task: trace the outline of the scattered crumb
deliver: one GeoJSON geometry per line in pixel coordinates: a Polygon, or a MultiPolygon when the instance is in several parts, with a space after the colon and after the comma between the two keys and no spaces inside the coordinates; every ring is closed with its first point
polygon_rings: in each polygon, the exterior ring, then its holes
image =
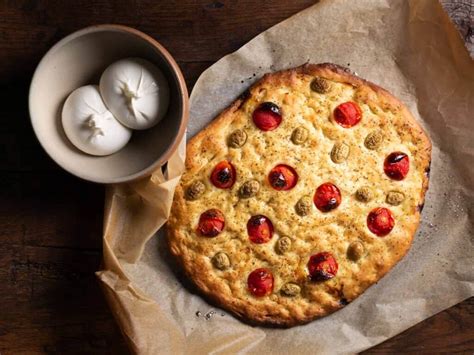
{"type": "Polygon", "coordinates": [[[205,316],[205,319],[208,320],[210,320],[213,316],[215,313],[215,311],[211,311],[213,310],[209,311],[205,316]]]}

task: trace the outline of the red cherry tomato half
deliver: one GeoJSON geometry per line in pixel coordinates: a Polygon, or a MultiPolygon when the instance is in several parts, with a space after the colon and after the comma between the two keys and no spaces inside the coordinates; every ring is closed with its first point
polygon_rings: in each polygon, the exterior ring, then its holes
{"type": "Polygon", "coordinates": [[[283,190],[289,190],[293,188],[296,184],[298,180],[298,176],[295,170],[291,167],[287,165],[281,164],[274,167],[269,173],[268,178],[270,185],[275,189],[280,191],[283,190]]]}
{"type": "Polygon", "coordinates": [[[201,214],[198,224],[198,231],[202,236],[211,237],[215,237],[224,229],[225,225],[225,221],[223,213],[217,209],[210,209],[201,214]]]}
{"type": "Polygon", "coordinates": [[[380,237],[385,236],[390,233],[393,228],[395,223],[394,219],[390,210],[386,208],[380,207],[381,208],[376,208],[372,210],[369,214],[367,218],[367,225],[370,231],[376,235],[380,237]]]}
{"type": "Polygon", "coordinates": [[[328,280],[332,278],[336,275],[338,269],[338,265],[335,259],[330,252],[322,252],[317,254],[312,255],[309,260],[307,265],[309,273],[310,279],[313,281],[324,281],[328,280]]]}
{"type": "Polygon", "coordinates": [[[328,182],[321,185],[317,188],[313,199],[315,205],[320,211],[324,212],[328,212],[336,208],[340,205],[341,201],[341,195],[340,191],[337,186],[328,182]]]}
{"type": "Polygon", "coordinates": [[[250,273],[247,280],[248,288],[253,295],[257,297],[262,297],[272,293],[273,289],[274,279],[272,273],[269,269],[265,268],[258,268],[250,273]]]}
{"type": "Polygon", "coordinates": [[[262,244],[268,242],[272,238],[274,229],[271,220],[267,217],[263,215],[255,215],[248,220],[247,227],[249,238],[252,242],[258,244],[262,244]]]}
{"type": "Polygon", "coordinates": [[[409,169],[409,157],[405,153],[401,152],[393,152],[387,156],[384,162],[384,170],[386,175],[390,178],[394,180],[398,180],[399,181],[404,179],[408,173],[409,169]]]}
{"type": "Polygon", "coordinates": [[[271,131],[277,128],[280,124],[282,120],[282,117],[280,109],[277,105],[271,102],[264,102],[257,107],[254,111],[252,116],[254,124],[260,129],[264,131],[271,131]]]}
{"type": "Polygon", "coordinates": [[[362,111],[358,105],[354,102],[349,101],[341,104],[336,107],[334,111],[334,118],[336,122],[340,125],[345,128],[349,128],[354,126],[359,123],[362,117],[362,111]]]}
{"type": "Polygon", "coordinates": [[[236,171],[233,165],[228,161],[225,160],[218,163],[213,170],[211,174],[211,180],[212,184],[218,188],[225,189],[231,188],[235,182],[236,178],[236,171]]]}

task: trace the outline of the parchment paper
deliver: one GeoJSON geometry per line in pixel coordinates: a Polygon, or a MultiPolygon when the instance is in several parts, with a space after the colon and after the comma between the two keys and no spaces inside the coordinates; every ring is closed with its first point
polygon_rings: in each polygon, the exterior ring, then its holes
{"type": "Polygon", "coordinates": [[[171,353],[270,353],[277,354],[354,353],[368,348],[389,338],[438,312],[474,295],[473,237],[474,231],[474,65],[458,34],[439,4],[433,0],[349,1],[338,0],[321,2],[266,31],[232,54],[223,58],[201,75],[191,95],[191,111],[188,137],[194,135],[263,73],[307,63],[331,62],[347,66],[361,76],[386,88],[406,103],[411,111],[428,131],[433,143],[431,180],[421,224],[410,252],[388,275],[345,308],[329,316],[306,325],[284,330],[249,326],[207,303],[181,278],[169,256],[161,231],[151,238],[167,218],[174,188],[183,168],[184,144],[171,160],[166,175],[158,171],[149,179],[133,184],[109,187],[107,192],[104,237],[104,270],[98,273],[110,305],[133,351],[144,354],[171,353]]]}

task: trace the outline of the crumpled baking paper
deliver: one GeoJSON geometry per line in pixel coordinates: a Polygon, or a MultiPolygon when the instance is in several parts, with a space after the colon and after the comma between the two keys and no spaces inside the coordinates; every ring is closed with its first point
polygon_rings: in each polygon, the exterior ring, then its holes
{"type": "Polygon", "coordinates": [[[346,66],[361,76],[387,89],[404,102],[429,133],[433,144],[431,179],[421,224],[410,252],[388,275],[345,308],[327,317],[290,329],[265,328],[246,325],[225,312],[206,303],[182,276],[168,253],[161,227],[167,219],[174,189],[183,170],[184,142],[169,162],[166,172],[158,171],[149,178],[139,182],[107,188],[104,228],[104,271],[97,272],[110,306],[132,350],[141,354],[171,353],[176,354],[234,353],[315,354],[359,352],[387,339],[442,310],[474,295],[474,266],[473,259],[474,225],[474,65],[455,28],[438,3],[431,0],[350,1],[328,0],[314,5],[259,35],[236,52],[224,57],[201,75],[192,92],[188,137],[192,137],[253,82],[266,72],[293,67],[306,63],[330,62],[346,66]]]}

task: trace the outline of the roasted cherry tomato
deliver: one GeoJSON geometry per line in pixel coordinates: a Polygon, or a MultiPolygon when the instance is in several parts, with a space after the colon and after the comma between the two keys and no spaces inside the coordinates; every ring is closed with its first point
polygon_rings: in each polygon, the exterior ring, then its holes
{"type": "Polygon", "coordinates": [[[211,174],[211,180],[212,184],[218,188],[225,189],[231,188],[235,182],[236,178],[236,171],[233,165],[229,161],[225,160],[218,163],[213,170],[211,174]]]}
{"type": "Polygon", "coordinates": [[[336,122],[340,125],[345,128],[349,128],[354,126],[359,123],[362,117],[362,111],[357,103],[349,101],[341,104],[337,106],[334,110],[334,118],[336,122]]]}
{"type": "Polygon", "coordinates": [[[282,120],[282,115],[279,107],[275,104],[271,102],[264,102],[257,107],[254,111],[252,116],[254,124],[260,129],[264,131],[271,131],[277,128],[280,124],[282,120]]]}
{"type": "Polygon", "coordinates": [[[328,182],[321,185],[317,188],[313,199],[316,207],[323,212],[328,212],[336,208],[340,205],[341,201],[341,194],[339,189],[333,184],[328,182]]]}
{"type": "Polygon", "coordinates": [[[258,268],[250,273],[247,280],[248,288],[251,294],[257,297],[262,297],[272,293],[273,289],[274,279],[272,273],[269,269],[265,268],[258,268]]]}
{"type": "Polygon", "coordinates": [[[225,223],[224,215],[220,210],[216,209],[210,209],[201,214],[198,225],[198,231],[202,236],[211,237],[215,237],[224,229],[225,223]]]}
{"type": "Polygon", "coordinates": [[[393,152],[387,156],[384,162],[384,170],[386,175],[390,178],[394,180],[398,180],[399,181],[404,179],[408,173],[409,169],[409,157],[405,153],[401,152],[393,152]]]}
{"type": "Polygon", "coordinates": [[[313,281],[324,281],[328,280],[332,278],[336,275],[338,269],[338,265],[335,259],[330,252],[321,252],[311,256],[309,260],[307,265],[309,273],[310,279],[313,281]]]}
{"type": "Polygon", "coordinates": [[[380,207],[372,210],[369,214],[367,218],[367,225],[370,231],[380,237],[385,236],[390,233],[394,226],[395,222],[391,212],[388,208],[380,207]]]}
{"type": "Polygon", "coordinates": [[[287,165],[281,164],[274,167],[269,173],[268,178],[270,185],[275,189],[280,191],[285,190],[289,190],[293,188],[296,184],[298,180],[298,176],[295,170],[291,167],[287,165]]]}
{"type": "Polygon", "coordinates": [[[263,215],[255,215],[248,220],[247,227],[249,238],[252,242],[258,244],[262,244],[268,242],[272,238],[273,234],[273,225],[270,219],[263,215]]]}

